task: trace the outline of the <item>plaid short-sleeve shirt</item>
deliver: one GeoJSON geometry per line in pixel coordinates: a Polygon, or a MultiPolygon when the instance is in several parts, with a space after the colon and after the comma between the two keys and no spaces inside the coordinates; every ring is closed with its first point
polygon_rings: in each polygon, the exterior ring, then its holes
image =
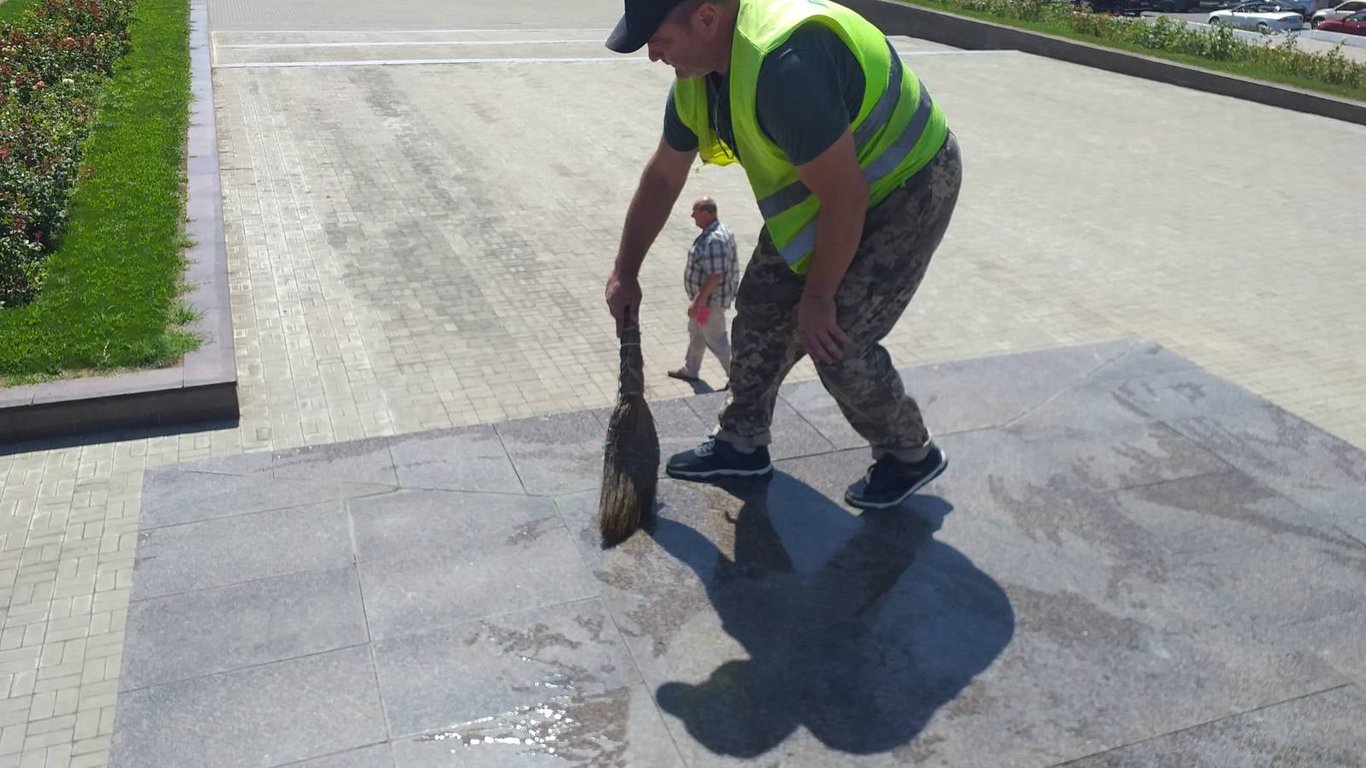
{"type": "Polygon", "coordinates": [[[734,236],[730,228],[718,221],[714,221],[697,236],[689,250],[687,266],[685,272],[685,286],[689,300],[696,297],[709,275],[721,272],[723,276],[707,302],[708,306],[728,309],[732,305],[739,282],[737,248],[734,236]]]}

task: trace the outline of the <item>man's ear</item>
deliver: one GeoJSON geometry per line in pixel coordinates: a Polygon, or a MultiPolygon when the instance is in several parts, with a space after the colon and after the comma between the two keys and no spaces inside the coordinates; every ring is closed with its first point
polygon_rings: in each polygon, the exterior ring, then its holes
{"type": "Polygon", "coordinates": [[[720,20],[720,15],[716,6],[711,3],[703,3],[698,8],[694,16],[695,20],[702,25],[703,30],[710,34],[714,33],[719,26],[720,20]]]}

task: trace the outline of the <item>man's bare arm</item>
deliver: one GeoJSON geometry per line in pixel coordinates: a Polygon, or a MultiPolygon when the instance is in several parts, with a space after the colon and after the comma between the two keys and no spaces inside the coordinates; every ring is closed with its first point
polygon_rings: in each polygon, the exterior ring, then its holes
{"type": "Polygon", "coordinates": [[[798,327],[804,348],[817,362],[828,363],[840,358],[849,340],[837,323],[834,298],[860,243],[871,190],[859,167],[852,134],[847,131],[834,144],[813,160],[797,168],[798,176],[821,202],[815,223],[815,240],[802,301],[798,313],[798,327]]]}
{"type": "Polygon", "coordinates": [[[706,277],[696,296],[690,305],[688,314],[690,318],[695,314],[697,309],[707,304],[712,294],[719,285],[725,273],[716,272],[711,274],[706,277]]]}
{"type": "Polygon", "coordinates": [[[797,168],[798,176],[820,201],[820,209],[815,223],[816,233],[814,248],[806,281],[805,293],[813,297],[833,297],[851,262],[861,239],[870,192],[869,186],[859,167],[852,134],[847,132],[830,147],[809,163],[797,168]]]}

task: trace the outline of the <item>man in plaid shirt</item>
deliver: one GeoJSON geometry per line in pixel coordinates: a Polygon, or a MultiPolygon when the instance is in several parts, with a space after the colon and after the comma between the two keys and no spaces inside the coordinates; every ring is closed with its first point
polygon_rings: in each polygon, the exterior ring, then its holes
{"type": "Polygon", "coordinates": [[[711,350],[729,377],[731,354],[725,314],[733,302],[739,279],[736,241],[730,228],[719,221],[716,202],[707,196],[695,201],[692,211],[693,222],[702,230],[690,247],[685,274],[685,287],[690,301],[687,312],[689,319],[689,343],[683,368],[669,371],[668,376],[690,382],[697,380],[705,347],[711,350]]]}

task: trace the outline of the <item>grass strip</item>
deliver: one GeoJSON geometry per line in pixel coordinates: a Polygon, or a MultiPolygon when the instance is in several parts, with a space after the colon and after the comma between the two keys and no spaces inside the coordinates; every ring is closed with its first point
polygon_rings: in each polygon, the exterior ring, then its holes
{"type": "Polygon", "coordinates": [[[119,63],[99,101],[96,122],[82,153],[83,177],[74,191],[69,223],[58,248],[51,254],[46,282],[39,297],[29,305],[0,311],[0,374],[11,384],[96,371],[164,365],[177,359],[198,343],[182,326],[194,318],[181,302],[184,237],[182,226],[185,203],[184,145],[191,94],[189,79],[189,4],[183,0],[139,0],[130,32],[132,49],[119,63]]]}
{"type": "Polygon", "coordinates": [[[1327,53],[1314,54],[1299,49],[1290,35],[1273,44],[1245,40],[1225,26],[1209,30],[1189,26],[1165,16],[1150,22],[1076,10],[1070,3],[1041,0],[898,0],[906,4],[995,23],[1222,72],[1246,78],[1276,83],[1366,102],[1366,65],[1343,56],[1340,44],[1327,53]]]}
{"type": "Polygon", "coordinates": [[[0,5],[0,23],[17,23],[26,11],[39,4],[42,0],[5,0],[0,5]]]}

